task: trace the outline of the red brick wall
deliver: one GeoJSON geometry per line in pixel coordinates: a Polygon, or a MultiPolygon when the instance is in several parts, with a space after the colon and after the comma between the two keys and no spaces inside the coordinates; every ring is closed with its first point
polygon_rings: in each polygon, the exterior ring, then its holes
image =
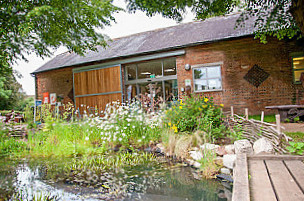
{"type": "Polygon", "coordinates": [[[71,91],[73,88],[73,78],[72,67],[68,67],[70,68],[66,68],[55,70],[49,71],[36,74],[36,87],[37,87],[36,91],[36,95],[39,100],[42,100],[42,94],[45,92],[54,93],[58,96],[60,96],[64,97],[63,103],[72,102],[73,100],[68,96],[71,91]]]}
{"type": "MultiPolygon", "coordinates": [[[[228,110],[232,104],[237,113],[244,114],[244,108],[249,108],[249,114],[258,114],[263,110],[265,110],[265,106],[283,104],[294,104],[296,88],[298,88],[302,91],[302,87],[293,85],[292,66],[290,52],[303,51],[303,45],[301,48],[296,46],[290,42],[279,41],[275,39],[270,39],[267,44],[262,44],[255,40],[251,37],[240,39],[220,42],[188,48],[186,50],[186,54],[177,58],[177,72],[179,89],[185,86],[185,79],[192,79],[192,92],[193,88],[192,70],[188,71],[184,70],[184,65],[188,64],[192,65],[219,62],[224,62],[221,66],[222,78],[222,90],[217,92],[207,92],[203,95],[210,96],[214,97],[215,102],[219,104],[221,103],[225,105],[225,110],[228,110]],[[271,75],[257,88],[250,84],[243,78],[251,67],[256,64],[262,68],[271,75]],[[242,68],[241,66],[248,66],[248,68],[242,68]]],[[[265,111],[269,113],[273,113],[276,111],[265,111]]],[[[303,96],[300,92],[300,98],[303,96]]]]}

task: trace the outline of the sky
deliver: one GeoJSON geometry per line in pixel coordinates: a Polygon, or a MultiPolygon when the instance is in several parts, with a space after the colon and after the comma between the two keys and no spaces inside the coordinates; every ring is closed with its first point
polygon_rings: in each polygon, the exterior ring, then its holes
{"type": "MultiPolygon", "coordinates": [[[[127,12],[120,12],[113,15],[116,19],[116,23],[112,23],[112,25],[107,27],[101,31],[104,35],[105,34],[111,38],[116,38],[133,34],[165,27],[173,26],[178,24],[177,22],[171,19],[163,18],[160,14],[152,17],[147,17],[142,11],[137,11],[134,15],[127,12]]],[[[27,95],[35,95],[35,87],[34,78],[29,74],[53,58],[57,55],[62,53],[66,51],[66,47],[61,47],[53,53],[53,57],[41,59],[43,58],[38,57],[34,54],[27,56],[28,62],[22,61],[18,61],[18,63],[13,66],[14,69],[21,73],[23,77],[21,79],[17,78],[18,82],[22,84],[23,89],[27,95]]],[[[194,18],[193,14],[189,12],[185,17],[182,23],[190,22],[194,18]]],[[[124,8],[126,6],[123,0],[117,0],[113,2],[117,6],[124,8]]]]}

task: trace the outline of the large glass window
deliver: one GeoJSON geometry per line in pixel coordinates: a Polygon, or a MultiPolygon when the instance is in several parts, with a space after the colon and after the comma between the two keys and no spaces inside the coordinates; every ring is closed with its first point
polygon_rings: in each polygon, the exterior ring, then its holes
{"type": "Polygon", "coordinates": [[[293,70],[294,82],[296,83],[300,83],[301,76],[302,72],[304,75],[304,57],[294,57],[293,60],[293,70]]]}
{"type": "Polygon", "coordinates": [[[126,100],[130,101],[136,96],[141,94],[145,94],[151,96],[155,98],[160,98],[166,101],[176,100],[178,96],[178,91],[176,69],[176,58],[165,58],[167,59],[156,60],[144,62],[137,62],[139,63],[125,65],[125,85],[127,93],[126,100]]]}
{"type": "Polygon", "coordinates": [[[193,68],[194,86],[194,91],[197,92],[210,91],[214,90],[218,90],[222,89],[221,74],[221,67],[219,66],[211,66],[207,67],[203,66],[205,67],[199,67],[193,68]]]}
{"type": "Polygon", "coordinates": [[[149,78],[155,78],[162,77],[162,62],[158,61],[154,61],[150,62],[140,63],[136,66],[138,66],[138,79],[149,78]]]}

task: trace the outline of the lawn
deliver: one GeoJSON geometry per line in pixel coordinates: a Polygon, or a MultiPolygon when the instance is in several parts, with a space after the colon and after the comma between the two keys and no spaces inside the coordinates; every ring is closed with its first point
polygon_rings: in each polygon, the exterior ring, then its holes
{"type": "Polygon", "coordinates": [[[302,132],[286,132],[286,134],[291,137],[292,137],[295,142],[304,142],[304,133],[302,132]]]}
{"type": "MultiPolygon", "coordinates": [[[[265,115],[264,118],[264,122],[272,123],[276,122],[276,119],[274,114],[270,115],[265,115]]],[[[260,121],[261,119],[261,115],[251,115],[250,114],[249,119],[253,119],[258,120],[260,121]]]]}

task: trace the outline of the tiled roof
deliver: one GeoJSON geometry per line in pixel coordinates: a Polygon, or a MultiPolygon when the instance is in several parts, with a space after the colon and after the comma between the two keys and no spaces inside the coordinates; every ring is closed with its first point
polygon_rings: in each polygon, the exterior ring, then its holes
{"type": "Polygon", "coordinates": [[[222,17],[216,17],[208,19],[204,21],[197,21],[174,26],[141,33],[115,39],[108,43],[108,47],[97,47],[98,51],[89,51],[83,56],[68,52],[61,54],[57,56],[33,72],[34,74],[40,72],[71,66],[93,62],[119,58],[121,58],[162,51],[184,47],[197,44],[201,44],[209,42],[239,37],[253,34],[254,28],[252,21],[247,21],[244,27],[235,28],[236,21],[240,15],[236,14],[222,17]]]}

